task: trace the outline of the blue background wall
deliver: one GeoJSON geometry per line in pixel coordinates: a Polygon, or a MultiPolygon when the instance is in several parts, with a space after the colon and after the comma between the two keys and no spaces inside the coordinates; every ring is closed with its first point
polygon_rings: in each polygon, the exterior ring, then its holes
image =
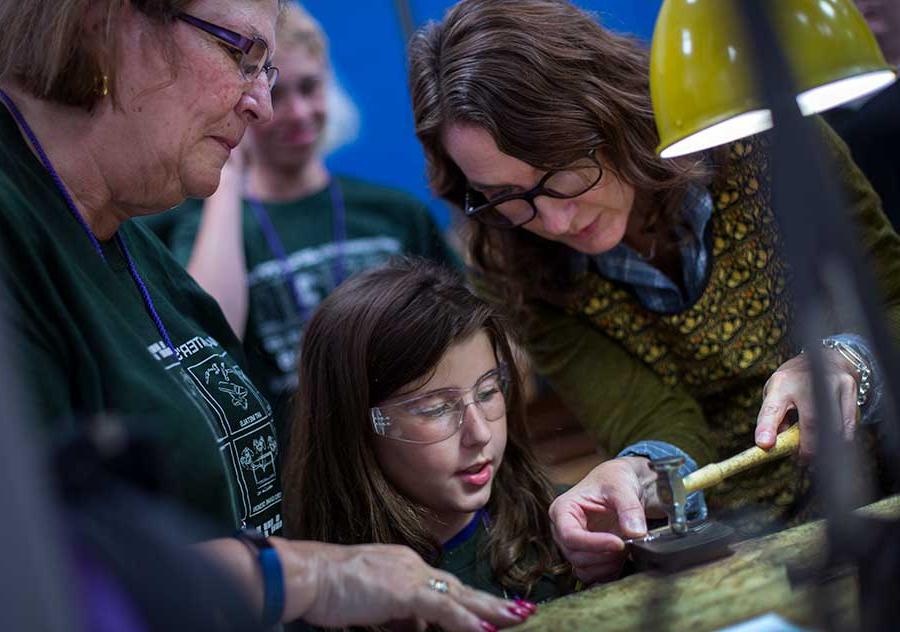
{"type": "MultiPolygon", "coordinates": [[[[353,175],[406,190],[427,202],[442,226],[448,223],[448,209],[429,193],[424,173],[424,158],[413,131],[412,116],[406,82],[405,41],[394,0],[306,0],[301,3],[320,21],[330,39],[332,61],[336,75],[360,111],[361,121],[359,136],[355,142],[337,150],[328,159],[329,166],[336,172],[353,175]]],[[[649,41],[662,0],[576,0],[577,5],[597,13],[605,26],[618,31],[630,33],[649,41]]],[[[417,26],[428,20],[439,19],[453,2],[435,0],[410,0],[412,16],[417,26]]]]}

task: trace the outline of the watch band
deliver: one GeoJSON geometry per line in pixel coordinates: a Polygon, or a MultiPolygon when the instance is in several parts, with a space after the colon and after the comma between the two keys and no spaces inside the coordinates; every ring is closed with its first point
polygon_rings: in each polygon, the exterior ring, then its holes
{"type": "Polygon", "coordinates": [[[826,338],[821,341],[824,347],[835,350],[846,360],[852,365],[857,374],[857,405],[861,407],[866,402],[871,386],[871,370],[866,361],[853,347],[842,342],[834,338],[826,338]]]}
{"type": "Polygon", "coordinates": [[[280,622],[284,611],[285,602],[283,569],[277,552],[267,537],[257,530],[252,528],[245,528],[236,531],[235,537],[246,544],[257,556],[262,574],[264,591],[262,621],[267,626],[271,626],[280,622]]]}

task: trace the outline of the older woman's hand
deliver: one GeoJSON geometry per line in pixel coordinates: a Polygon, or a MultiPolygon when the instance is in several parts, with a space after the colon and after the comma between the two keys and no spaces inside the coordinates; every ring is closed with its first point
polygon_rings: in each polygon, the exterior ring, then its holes
{"type": "MultiPolygon", "coordinates": [[[[756,444],[765,450],[774,446],[777,433],[792,423],[794,414],[798,417],[801,435],[800,457],[807,459],[813,455],[815,448],[816,413],[813,402],[812,380],[808,356],[800,354],[781,365],[769,379],[764,387],[762,404],[758,416],[755,434],[756,444]]],[[[838,352],[831,349],[823,349],[829,397],[838,405],[844,436],[848,439],[852,438],[857,424],[857,386],[854,367],[838,352]]]]}
{"type": "Polygon", "coordinates": [[[330,627],[381,624],[394,621],[413,620],[420,629],[424,629],[424,623],[436,624],[447,630],[485,632],[521,623],[534,611],[532,606],[506,601],[467,587],[454,576],[431,567],[409,548],[401,546],[381,545],[340,546],[319,543],[276,540],[278,551],[286,571],[287,619],[299,617],[311,624],[330,627]],[[297,569],[300,573],[293,573],[288,569],[297,569]]]}
{"type": "Polygon", "coordinates": [[[656,474],[650,470],[648,458],[623,457],[604,462],[596,467],[580,482],[555,500],[549,511],[555,540],[563,553],[573,566],[576,576],[586,584],[614,579],[618,576],[625,558],[625,546],[622,537],[638,537],[647,533],[645,513],[649,510],[652,516],[662,515],[661,506],[656,496],[656,474]]]}

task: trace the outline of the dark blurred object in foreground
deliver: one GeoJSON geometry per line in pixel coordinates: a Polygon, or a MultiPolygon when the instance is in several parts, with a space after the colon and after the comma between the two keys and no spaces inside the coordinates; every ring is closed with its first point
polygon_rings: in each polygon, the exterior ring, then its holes
{"type": "Polygon", "coordinates": [[[61,442],[54,450],[36,430],[40,425],[27,408],[15,356],[10,350],[7,323],[17,315],[10,313],[5,288],[0,282],[0,475],[1,539],[5,550],[0,568],[0,630],[30,632],[166,632],[182,630],[224,632],[259,631],[258,619],[234,584],[189,545],[207,535],[203,524],[163,501],[169,486],[178,482],[165,475],[164,460],[153,437],[135,438],[116,417],[73,421],[71,437],[55,437],[61,442]]]}
{"type": "MultiPolygon", "coordinates": [[[[849,146],[854,160],[867,177],[882,200],[883,208],[896,230],[900,231],[900,152],[900,81],[895,83],[865,102],[858,108],[847,107],[835,109],[826,114],[826,119],[849,146]]],[[[900,7],[900,0],[892,0],[897,2],[900,7]]]]}
{"type": "Polygon", "coordinates": [[[207,560],[192,550],[190,544],[207,536],[201,523],[163,501],[165,482],[160,465],[163,461],[148,441],[128,437],[113,417],[97,421],[106,429],[73,438],[58,450],[55,463],[63,507],[63,518],[74,559],[78,590],[76,596],[85,629],[91,632],[119,632],[195,630],[222,632],[256,631],[262,629],[238,588],[207,560]]]}
{"type": "MultiPolygon", "coordinates": [[[[854,160],[866,175],[881,198],[884,209],[896,230],[900,229],[900,157],[897,152],[900,141],[900,82],[896,82],[888,88],[862,103],[836,109],[824,114],[827,120],[849,146],[854,160]]],[[[856,0],[856,4],[873,32],[886,59],[892,65],[900,65],[900,0],[856,0]]]]}

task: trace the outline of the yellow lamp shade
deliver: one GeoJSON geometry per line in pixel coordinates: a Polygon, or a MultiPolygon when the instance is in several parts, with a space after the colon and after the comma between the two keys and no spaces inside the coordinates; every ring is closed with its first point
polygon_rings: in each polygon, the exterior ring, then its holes
{"type": "MultiPolygon", "coordinates": [[[[771,128],[771,114],[764,106],[752,79],[755,57],[735,0],[665,0],[656,23],[651,52],[650,89],[660,141],[658,151],[662,157],[673,157],[719,145],[771,128]]],[[[804,115],[820,112],[885,87],[896,79],[896,70],[888,65],[862,16],[850,0],[777,0],[769,3],[772,21],[791,67],[797,90],[797,103],[804,115]]]]}

